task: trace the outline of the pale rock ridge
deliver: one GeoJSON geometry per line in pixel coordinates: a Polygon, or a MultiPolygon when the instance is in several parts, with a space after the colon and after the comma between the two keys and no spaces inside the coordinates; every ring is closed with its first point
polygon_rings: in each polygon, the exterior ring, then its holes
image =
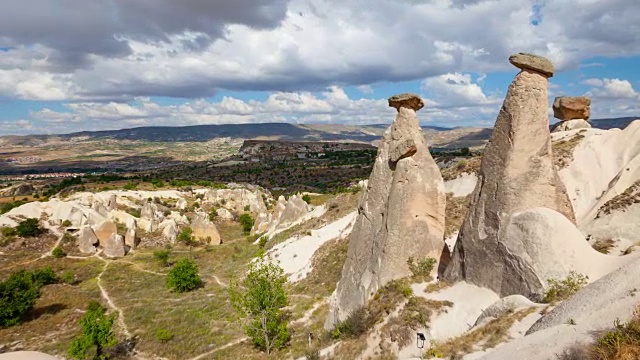
{"type": "Polygon", "coordinates": [[[538,244],[543,248],[531,247],[526,238],[519,244],[510,244],[517,239],[507,237],[507,230],[514,214],[540,207],[557,211],[568,219],[574,221],[573,209],[564,185],[561,181],[553,163],[547,108],[548,100],[548,73],[554,66],[546,59],[527,55],[526,59],[517,59],[516,64],[523,69],[511,84],[499,114],[490,140],[484,151],[476,188],[472,196],[468,212],[450,259],[448,251],[443,254],[440,270],[443,279],[452,282],[463,280],[491,289],[502,296],[520,294],[529,297],[538,297],[547,278],[540,277],[540,269],[536,268],[537,253],[543,251],[547,244],[538,244]],[[530,71],[533,66],[537,71],[530,71]]]}
{"type": "Polygon", "coordinates": [[[446,195],[443,181],[439,170],[429,152],[414,109],[420,109],[422,101],[417,95],[404,94],[390,99],[389,104],[399,110],[392,126],[385,132],[367,188],[359,203],[358,214],[353,230],[341,279],[331,299],[329,315],[324,328],[331,328],[336,322],[344,320],[352,311],[364,305],[379,289],[390,281],[410,275],[407,260],[412,256],[416,258],[433,257],[438,259],[444,246],[444,219],[446,195]]]}
{"type": "Polygon", "coordinates": [[[210,190],[205,193],[204,199],[208,202],[216,204],[221,207],[236,213],[240,213],[244,211],[245,207],[248,207],[249,211],[253,213],[266,213],[267,209],[263,198],[269,198],[267,194],[259,189],[236,188],[234,189],[220,189],[210,190]]]}

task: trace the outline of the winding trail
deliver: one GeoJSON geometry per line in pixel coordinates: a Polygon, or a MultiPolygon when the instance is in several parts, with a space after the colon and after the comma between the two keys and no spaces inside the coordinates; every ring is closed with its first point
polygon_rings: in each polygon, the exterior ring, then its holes
{"type": "Polygon", "coordinates": [[[211,355],[217,352],[228,348],[239,344],[247,340],[248,339],[247,337],[243,337],[232,342],[226,344],[222,346],[216,348],[205,353],[201,354],[187,360],[199,360],[209,355],[211,355]]]}
{"type": "Polygon", "coordinates": [[[120,260],[115,260],[114,263],[120,263],[129,264],[136,268],[140,271],[156,275],[163,276],[167,276],[167,274],[163,273],[156,272],[151,270],[148,270],[143,268],[138,264],[130,261],[120,260]]]}
{"type": "Polygon", "coordinates": [[[105,264],[103,269],[97,277],[97,284],[101,292],[102,296],[107,302],[110,308],[118,313],[118,323],[122,329],[123,333],[127,338],[131,338],[131,334],[124,320],[124,314],[122,310],[114,304],[107,291],[102,284],[102,276],[109,266],[111,262],[102,258],[96,253],[96,257],[102,260],[105,264]]]}
{"type": "MultiPolygon", "coordinates": [[[[21,266],[33,263],[40,260],[51,256],[54,249],[60,245],[64,236],[64,232],[60,232],[57,228],[51,225],[45,221],[43,227],[51,232],[58,237],[58,238],[50,250],[44,253],[40,257],[30,260],[29,260],[0,269],[2,271],[12,269],[21,266]]],[[[4,253],[0,253],[0,254],[4,255],[4,253]]]]}

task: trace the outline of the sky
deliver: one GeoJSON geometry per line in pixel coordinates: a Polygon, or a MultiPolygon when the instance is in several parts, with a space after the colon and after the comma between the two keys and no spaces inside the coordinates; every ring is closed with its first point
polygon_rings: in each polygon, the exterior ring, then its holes
{"type": "Polygon", "coordinates": [[[395,110],[388,107],[386,98],[397,93],[414,92],[424,97],[426,107],[417,113],[423,125],[492,127],[510,82],[519,70],[508,63],[510,54],[529,51],[551,59],[558,72],[550,80],[550,97],[586,95],[592,97],[592,118],[640,116],[640,0],[178,0],[24,0],[0,2],[0,135],[73,132],[148,126],[277,122],[306,123],[367,124],[391,123],[395,110]]]}

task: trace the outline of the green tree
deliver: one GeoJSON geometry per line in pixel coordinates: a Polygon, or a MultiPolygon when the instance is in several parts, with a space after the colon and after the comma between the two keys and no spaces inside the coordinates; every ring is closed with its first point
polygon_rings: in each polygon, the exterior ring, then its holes
{"type": "Polygon", "coordinates": [[[253,217],[249,214],[246,213],[241,215],[240,214],[239,221],[242,227],[244,234],[246,235],[250,234],[250,233],[255,221],[253,217]]]}
{"type": "Polygon", "coordinates": [[[193,260],[187,259],[180,259],[169,272],[167,278],[167,287],[172,290],[180,293],[194,290],[202,286],[202,281],[198,273],[198,266],[193,260]]]}
{"type": "Polygon", "coordinates": [[[284,347],[290,339],[290,334],[287,325],[287,319],[282,309],[288,305],[288,298],[286,288],[287,279],[282,268],[266,259],[263,255],[255,261],[250,263],[247,276],[240,284],[235,281],[231,282],[229,290],[231,303],[238,313],[247,318],[245,329],[247,336],[252,339],[253,343],[268,354],[274,349],[278,349],[284,347]]]}
{"type": "Polygon", "coordinates": [[[52,251],[52,256],[55,258],[62,258],[66,256],[67,255],[62,248],[58,247],[55,247],[52,251]]]}
{"type": "Polygon", "coordinates": [[[306,202],[308,204],[310,204],[311,200],[311,198],[308,194],[304,194],[306,195],[302,196],[302,200],[306,202]]]}
{"type": "Polygon", "coordinates": [[[0,327],[8,327],[18,324],[21,318],[30,311],[40,295],[40,288],[45,285],[56,283],[58,278],[49,266],[48,268],[40,269],[34,271],[20,270],[11,274],[8,279],[0,283],[0,327]]]}
{"type": "Polygon", "coordinates": [[[36,237],[44,233],[45,231],[39,224],[39,220],[35,218],[30,218],[20,222],[16,228],[17,235],[21,237],[36,237]]]}
{"type": "Polygon", "coordinates": [[[86,312],[80,321],[80,325],[82,329],[81,334],[72,341],[69,350],[69,356],[74,359],[90,359],[97,360],[108,359],[109,355],[104,352],[117,343],[117,339],[113,330],[113,324],[116,318],[115,314],[107,316],[104,309],[97,301],[90,301],[86,312]]]}

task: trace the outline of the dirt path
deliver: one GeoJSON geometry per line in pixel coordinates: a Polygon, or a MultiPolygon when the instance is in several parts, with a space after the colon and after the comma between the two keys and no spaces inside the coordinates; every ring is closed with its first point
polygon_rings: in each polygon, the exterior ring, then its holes
{"type": "Polygon", "coordinates": [[[317,303],[310,309],[303,314],[303,317],[300,318],[291,322],[292,325],[300,323],[305,324],[311,319],[311,317],[315,311],[328,302],[328,298],[317,303]]]}
{"type": "Polygon", "coordinates": [[[144,269],[138,264],[133,262],[122,260],[115,260],[114,263],[120,263],[129,264],[136,268],[140,271],[144,272],[161,276],[167,276],[167,274],[144,269]]]}
{"type": "Polygon", "coordinates": [[[207,356],[236,345],[241,343],[247,340],[249,338],[244,337],[224,345],[216,348],[210,351],[197,356],[190,359],[188,360],[198,360],[202,359],[207,356]]]}
{"type": "Polygon", "coordinates": [[[97,284],[101,292],[102,296],[107,302],[110,308],[118,313],[118,317],[117,321],[126,337],[130,339],[131,335],[128,329],[124,320],[124,314],[122,310],[114,304],[107,291],[102,284],[102,276],[109,266],[111,262],[102,258],[96,254],[96,257],[102,260],[105,264],[103,269],[97,277],[97,284]]]}
{"type": "MultiPolygon", "coordinates": [[[[9,266],[5,268],[0,269],[2,271],[9,270],[21,266],[30,264],[45,258],[51,256],[54,249],[59,246],[64,236],[64,233],[59,231],[58,229],[52,226],[45,221],[43,226],[52,233],[58,237],[58,238],[50,250],[42,254],[40,257],[9,266]]],[[[4,255],[4,253],[0,253],[0,254],[4,255]]]]}

